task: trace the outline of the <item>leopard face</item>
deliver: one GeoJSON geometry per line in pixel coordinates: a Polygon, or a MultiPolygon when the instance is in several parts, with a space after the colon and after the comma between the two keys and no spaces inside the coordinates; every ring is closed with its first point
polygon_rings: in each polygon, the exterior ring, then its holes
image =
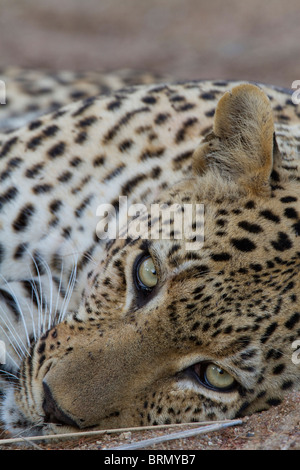
{"type": "MultiPolygon", "coordinates": [[[[60,432],[94,427],[110,428],[233,418],[265,409],[281,402],[286,392],[293,387],[299,388],[299,366],[292,361],[292,343],[300,337],[299,289],[300,241],[298,159],[284,159],[276,140],[271,106],[265,94],[254,85],[240,85],[224,95],[217,105],[212,129],[195,149],[188,167],[178,182],[160,190],[147,205],[148,212],[141,219],[145,224],[136,238],[117,238],[106,243],[100,259],[88,266],[77,305],[63,321],[54,324],[32,344],[29,354],[22,360],[17,387],[8,391],[4,416],[11,428],[25,429],[34,426],[38,433],[60,432]],[[165,236],[163,218],[150,216],[152,203],[168,206],[175,204],[179,215],[186,205],[204,208],[202,239],[187,237],[185,230],[178,238],[174,212],[169,221],[169,236],[165,236]]],[[[190,221],[188,233],[195,232],[194,221],[190,221]]]]}

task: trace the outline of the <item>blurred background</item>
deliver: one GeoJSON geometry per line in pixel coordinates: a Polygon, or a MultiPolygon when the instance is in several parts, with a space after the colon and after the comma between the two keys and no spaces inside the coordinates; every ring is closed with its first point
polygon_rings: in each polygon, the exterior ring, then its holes
{"type": "Polygon", "coordinates": [[[293,81],[300,78],[300,0],[25,0],[0,0],[0,66],[19,66],[37,68],[64,69],[92,71],[131,68],[167,74],[177,79],[196,79],[225,78],[253,80],[290,88],[293,81]]]}

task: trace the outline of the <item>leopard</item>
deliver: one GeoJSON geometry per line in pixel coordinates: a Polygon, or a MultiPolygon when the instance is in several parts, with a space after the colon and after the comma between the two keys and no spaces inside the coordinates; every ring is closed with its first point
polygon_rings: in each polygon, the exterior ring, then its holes
{"type": "Polygon", "coordinates": [[[32,121],[37,120],[40,116],[51,113],[72,102],[98,95],[103,95],[133,85],[156,83],[171,80],[170,76],[161,73],[147,72],[143,70],[121,69],[109,72],[101,70],[92,72],[84,70],[74,71],[66,69],[60,70],[11,67],[0,68],[0,103],[6,105],[1,107],[0,120],[0,133],[6,133],[19,128],[32,121]]]}
{"type": "Polygon", "coordinates": [[[62,105],[43,114],[39,106],[36,115],[18,113],[17,126],[5,116],[0,149],[0,270],[0,337],[5,350],[5,360],[1,367],[1,419],[4,429],[12,435],[27,436],[153,425],[225,420],[246,416],[280,404],[289,392],[300,388],[299,362],[292,357],[300,337],[300,207],[300,114],[289,90],[256,82],[228,80],[161,81],[129,83],[94,94],[94,77],[89,96],[64,94],[62,105]]]}

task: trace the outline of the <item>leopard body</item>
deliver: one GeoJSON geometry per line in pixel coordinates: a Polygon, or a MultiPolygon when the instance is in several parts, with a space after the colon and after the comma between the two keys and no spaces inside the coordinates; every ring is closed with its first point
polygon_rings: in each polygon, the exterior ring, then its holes
{"type": "Polygon", "coordinates": [[[300,130],[299,112],[287,91],[264,85],[258,86],[226,81],[195,81],[180,83],[137,84],[95,96],[93,85],[85,98],[41,115],[27,116],[19,129],[9,131],[11,115],[3,120],[0,155],[0,261],[1,275],[0,298],[0,337],[6,347],[6,359],[0,379],[3,391],[1,414],[6,429],[13,433],[41,434],[95,427],[102,428],[234,418],[278,404],[293,387],[299,388],[299,366],[292,361],[293,345],[300,337],[299,273],[300,261],[300,167],[299,152],[300,130]],[[204,208],[204,230],[200,245],[187,249],[198,237],[177,236],[174,217],[167,237],[160,217],[150,219],[150,207],[154,204],[176,205],[182,213],[185,203],[204,208]],[[107,230],[99,230],[99,207],[106,209],[107,223],[124,229],[129,207],[137,207],[147,208],[141,221],[147,222],[136,237],[127,236],[107,237],[107,230]],[[140,281],[137,271],[146,258],[155,264],[156,285],[151,288],[140,281]],[[210,373],[233,378],[229,386],[222,387],[209,380],[210,373]],[[158,237],[150,237],[152,227],[159,227],[158,237]]]}

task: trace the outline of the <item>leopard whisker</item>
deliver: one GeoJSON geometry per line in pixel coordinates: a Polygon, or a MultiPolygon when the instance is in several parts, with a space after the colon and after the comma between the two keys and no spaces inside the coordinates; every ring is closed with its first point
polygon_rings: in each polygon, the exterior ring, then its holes
{"type": "Polygon", "coordinates": [[[63,303],[58,320],[59,323],[63,320],[66,314],[71,298],[73,292],[75,287],[76,281],[77,271],[77,267],[78,257],[74,258],[74,263],[69,279],[66,292],[63,303]]]}
{"type": "Polygon", "coordinates": [[[4,277],[2,274],[1,277],[4,281],[9,290],[10,295],[12,296],[15,303],[21,316],[22,321],[26,338],[27,344],[29,348],[30,346],[30,341],[27,327],[24,314],[21,307],[19,300],[11,286],[8,282],[4,277]]]}
{"type": "Polygon", "coordinates": [[[0,327],[3,332],[8,339],[10,344],[20,359],[26,355],[28,351],[28,349],[17,332],[15,328],[12,323],[8,317],[7,313],[4,310],[1,306],[1,310],[4,315],[5,315],[6,319],[2,316],[2,320],[4,324],[8,331],[8,333],[6,332],[4,328],[0,325],[0,327]],[[13,340],[14,342],[11,341],[13,340]]]}

